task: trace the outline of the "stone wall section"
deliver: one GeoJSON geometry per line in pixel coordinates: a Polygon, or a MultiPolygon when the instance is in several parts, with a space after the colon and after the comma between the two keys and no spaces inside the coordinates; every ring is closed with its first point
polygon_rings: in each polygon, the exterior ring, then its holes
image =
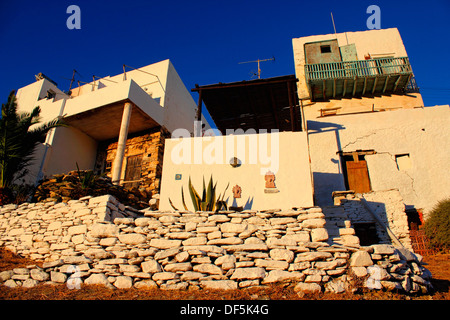
{"type": "MultiPolygon", "coordinates": [[[[17,268],[0,273],[0,282],[10,287],[19,286],[30,287],[43,283],[64,283],[73,287],[82,284],[103,284],[111,288],[156,287],[163,289],[191,289],[196,288],[233,289],[264,285],[277,282],[292,283],[298,291],[323,291],[342,292],[352,289],[352,283],[358,278],[367,278],[380,287],[390,290],[398,289],[410,292],[427,291],[430,287],[429,279],[432,275],[420,265],[421,257],[405,249],[386,245],[363,247],[356,245],[329,244],[325,216],[319,207],[285,211],[277,210],[256,211],[184,212],[137,211],[122,205],[111,195],[93,198],[89,197],[66,203],[8,205],[0,208],[0,244],[15,252],[44,262],[42,267],[17,268]]],[[[366,286],[370,287],[372,282],[366,282],[366,286]]]]}

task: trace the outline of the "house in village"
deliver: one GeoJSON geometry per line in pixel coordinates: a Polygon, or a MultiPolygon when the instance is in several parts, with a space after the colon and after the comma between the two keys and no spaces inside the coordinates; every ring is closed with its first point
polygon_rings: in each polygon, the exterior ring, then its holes
{"type": "Polygon", "coordinates": [[[159,210],[192,209],[189,193],[190,182],[199,193],[211,178],[219,195],[231,206],[240,210],[286,209],[321,206],[327,218],[330,239],[341,239],[344,244],[360,243],[354,233],[341,235],[341,226],[350,233],[349,222],[354,225],[357,237],[377,232],[371,239],[364,239],[361,244],[390,241],[393,236],[408,245],[410,222],[419,222],[419,212],[427,213],[436,202],[447,197],[450,186],[448,163],[450,157],[449,106],[424,107],[405,48],[397,29],[385,29],[304,37],[293,39],[295,74],[265,79],[197,86],[190,91],[198,92],[198,103],[194,102],[169,60],[94,81],[72,89],[70,94],[62,92],[50,79],[42,76],[34,83],[19,90],[17,94],[19,110],[29,110],[37,105],[41,106],[43,122],[61,116],[70,127],[54,129],[36,153],[37,159],[28,178],[30,183],[53,174],[74,170],[77,162],[80,168],[108,174],[116,184],[142,187],[153,194],[161,192],[159,210]],[[198,124],[203,122],[208,127],[202,113],[202,107],[207,109],[217,128],[216,132],[203,135],[198,124]],[[367,199],[369,208],[361,208],[360,201],[339,202],[345,198],[367,199]]]}
{"type": "Polygon", "coordinates": [[[61,91],[55,82],[40,73],[35,82],[18,90],[17,99],[19,111],[28,111],[40,105],[42,121],[48,121],[61,116],[69,126],[53,129],[49,134],[45,143],[40,145],[36,153],[36,159],[27,178],[27,183],[36,183],[43,178],[55,174],[66,173],[77,168],[94,171],[99,174],[104,173],[112,178],[113,183],[131,187],[145,188],[148,193],[159,193],[165,139],[177,128],[184,128],[192,132],[195,115],[196,105],[170,61],[166,60],[136,69],[124,66],[124,72],[118,75],[100,78],[72,89],[70,93],[61,91]]]}
{"type": "MultiPolygon", "coordinates": [[[[392,29],[374,30],[302,37],[293,39],[294,56],[299,96],[308,134],[316,205],[333,206],[333,195],[340,199],[351,190],[356,193],[369,194],[382,204],[390,201],[385,197],[375,197],[384,190],[397,189],[408,213],[409,228],[416,227],[438,201],[449,197],[450,175],[449,164],[450,154],[449,105],[425,107],[415,81],[413,70],[398,30],[392,29]]],[[[362,234],[369,232],[373,219],[359,219],[362,234]]],[[[391,217],[390,224],[397,220],[391,217]]]]}

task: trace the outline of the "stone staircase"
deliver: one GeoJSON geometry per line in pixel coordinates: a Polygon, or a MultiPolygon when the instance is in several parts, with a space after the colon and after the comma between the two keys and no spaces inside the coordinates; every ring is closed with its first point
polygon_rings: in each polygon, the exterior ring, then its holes
{"type": "Polygon", "coordinates": [[[343,206],[325,206],[327,207],[322,207],[322,211],[325,215],[326,223],[325,227],[327,230],[329,237],[328,241],[330,245],[337,244],[349,246],[358,247],[360,243],[359,238],[355,235],[355,231],[351,224],[351,222],[344,210],[343,206]]]}

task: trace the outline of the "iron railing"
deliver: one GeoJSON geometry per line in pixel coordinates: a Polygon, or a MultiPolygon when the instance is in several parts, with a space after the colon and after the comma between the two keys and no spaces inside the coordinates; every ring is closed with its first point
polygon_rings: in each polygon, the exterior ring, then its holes
{"type": "Polygon", "coordinates": [[[400,57],[396,58],[384,58],[364,60],[347,61],[328,63],[306,64],[305,67],[305,73],[307,81],[338,79],[345,79],[359,77],[376,77],[388,75],[405,75],[412,74],[411,66],[408,57],[400,57]]]}

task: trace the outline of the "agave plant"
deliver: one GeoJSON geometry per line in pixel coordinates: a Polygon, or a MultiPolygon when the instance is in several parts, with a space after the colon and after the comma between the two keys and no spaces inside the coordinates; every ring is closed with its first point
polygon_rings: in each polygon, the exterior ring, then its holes
{"type": "MultiPolygon", "coordinates": [[[[188,187],[193,206],[195,211],[214,211],[216,212],[222,209],[224,207],[227,211],[227,204],[224,198],[227,188],[228,190],[229,182],[224,191],[223,194],[219,194],[216,198],[216,190],[217,182],[213,183],[212,175],[206,188],[205,180],[203,177],[203,189],[201,197],[192,184],[190,176],[189,178],[188,187]]],[[[183,188],[182,186],[181,189],[182,203],[185,210],[189,210],[186,205],[183,188]]],[[[169,197],[169,202],[174,210],[178,210],[173,204],[169,197]]]]}

